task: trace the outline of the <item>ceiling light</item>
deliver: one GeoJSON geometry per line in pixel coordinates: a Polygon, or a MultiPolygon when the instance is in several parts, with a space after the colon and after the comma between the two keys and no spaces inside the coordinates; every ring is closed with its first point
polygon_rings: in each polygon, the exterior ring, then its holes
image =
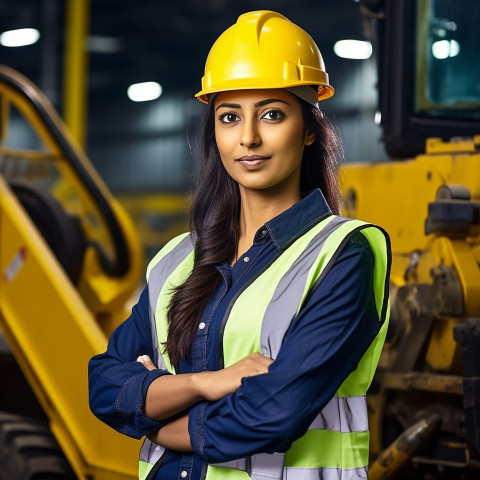
{"type": "Polygon", "coordinates": [[[129,99],[136,102],[149,101],[157,99],[162,93],[162,88],[160,84],[156,82],[143,82],[141,83],[133,84],[128,88],[127,93],[129,99]]]}
{"type": "Polygon", "coordinates": [[[459,43],[455,40],[441,40],[433,43],[432,46],[432,53],[435,58],[440,59],[444,59],[457,56],[460,52],[460,47],[459,43]]]}
{"type": "Polygon", "coordinates": [[[121,51],[123,44],[121,40],[117,38],[113,37],[94,35],[90,35],[87,40],[88,50],[93,53],[110,54],[117,53],[121,51]]]}
{"type": "Polygon", "coordinates": [[[40,34],[38,30],[31,28],[23,28],[19,29],[7,31],[0,34],[0,44],[7,47],[17,47],[30,45],[36,43],[40,37],[40,34]]]}
{"type": "Polygon", "coordinates": [[[372,51],[372,47],[371,43],[366,41],[352,40],[340,40],[335,43],[334,47],[334,51],[336,55],[342,58],[353,59],[367,59],[371,57],[372,51]]]}

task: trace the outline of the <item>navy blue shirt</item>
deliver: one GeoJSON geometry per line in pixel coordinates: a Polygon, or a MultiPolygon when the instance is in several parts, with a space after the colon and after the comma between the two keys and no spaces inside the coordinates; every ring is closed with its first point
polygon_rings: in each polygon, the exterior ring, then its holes
{"type": "MultiPolygon", "coordinates": [[[[155,479],[200,479],[204,462],[221,462],[262,452],[286,451],[294,440],[301,436],[348,375],[354,369],[381,327],[376,309],[373,286],[374,258],[370,247],[362,232],[357,232],[348,240],[321,283],[310,295],[298,316],[294,319],[278,355],[265,375],[244,378],[238,391],[216,402],[200,402],[189,409],[189,429],[193,454],[171,451],[156,474],[155,479]]],[[[106,353],[93,357],[89,366],[91,409],[100,419],[123,434],[139,438],[160,428],[165,424],[146,417],[143,412],[145,396],[151,381],[168,372],[160,370],[149,371],[135,359],[144,353],[154,358],[148,308],[148,292],[145,288],[131,315],[111,336],[106,353]]],[[[220,335],[222,321],[235,295],[268,265],[275,261],[291,243],[331,213],[320,191],[315,190],[306,197],[286,211],[268,222],[256,233],[253,244],[231,268],[228,263],[217,266],[224,280],[204,311],[188,357],[179,363],[179,373],[189,373],[223,368],[220,335]]]]}

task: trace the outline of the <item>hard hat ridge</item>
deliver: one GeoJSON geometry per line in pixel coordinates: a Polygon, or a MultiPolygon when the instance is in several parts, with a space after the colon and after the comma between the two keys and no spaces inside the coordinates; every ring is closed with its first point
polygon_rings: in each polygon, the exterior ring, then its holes
{"type": "Polygon", "coordinates": [[[235,24],[222,33],[210,50],[205,67],[205,74],[202,80],[202,90],[195,95],[201,101],[207,104],[210,94],[228,90],[274,88],[287,88],[306,85],[317,86],[318,100],[326,99],[334,94],[334,90],[329,84],[322,57],[313,39],[302,29],[282,15],[272,11],[255,11],[242,14],[235,24]]]}
{"type": "Polygon", "coordinates": [[[289,21],[287,18],[276,12],[263,10],[261,11],[257,11],[245,13],[238,17],[237,22],[234,26],[241,27],[236,30],[240,31],[246,28],[251,28],[256,34],[257,41],[259,42],[263,27],[268,20],[275,17],[280,18],[284,20],[289,21]]]}

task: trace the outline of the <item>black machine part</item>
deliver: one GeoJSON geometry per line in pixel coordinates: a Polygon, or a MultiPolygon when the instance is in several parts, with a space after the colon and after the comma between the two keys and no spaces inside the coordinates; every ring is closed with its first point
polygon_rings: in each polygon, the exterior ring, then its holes
{"type": "Polygon", "coordinates": [[[9,183],[11,188],[44,238],[61,265],[74,284],[76,284],[80,276],[86,244],[86,239],[80,224],[79,219],[66,213],[58,201],[45,191],[35,186],[22,182],[17,181],[9,183]]]}
{"type": "Polygon", "coordinates": [[[468,450],[472,461],[480,463],[480,318],[470,318],[454,327],[454,338],[460,344],[462,351],[464,373],[463,378],[463,402],[465,414],[468,450]]]}
{"type": "Polygon", "coordinates": [[[0,480],[76,480],[76,477],[58,444],[48,428],[47,424],[37,420],[0,411],[0,480]]]}

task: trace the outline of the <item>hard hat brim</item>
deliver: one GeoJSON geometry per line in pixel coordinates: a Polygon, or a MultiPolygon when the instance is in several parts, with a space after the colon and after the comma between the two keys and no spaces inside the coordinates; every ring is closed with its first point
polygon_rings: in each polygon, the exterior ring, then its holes
{"type": "MultiPolygon", "coordinates": [[[[286,83],[280,86],[278,84],[278,80],[274,82],[267,82],[263,79],[259,83],[258,79],[243,79],[243,81],[227,82],[223,84],[217,84],[214,89],[203,89],[194,95],[202,103],[209,104],[209,95],[226,91],[245,90],[262,89],[289,88],[302,85],[313,86],[310,82],[298,82],[286,83]],[[271,85],[275,83],[275,87],[271,85]]],[[[327,84],[318,86],[318,101],[326,100],[334,95],[335,91],[333,87],[327,84]]]]}

